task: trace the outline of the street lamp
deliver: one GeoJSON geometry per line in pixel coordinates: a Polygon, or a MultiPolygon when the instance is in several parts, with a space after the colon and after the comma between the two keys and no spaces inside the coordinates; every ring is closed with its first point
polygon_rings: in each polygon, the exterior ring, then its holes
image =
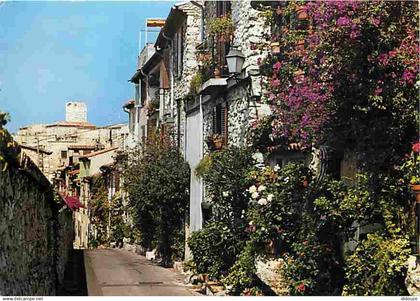
{"type": "Polygon", "coordinates": [[[231,74],[236,75],[240,73],[241,73],[243,65],[245,60],[245,56],[243,54],[237,47],[233,46],[230,50],[226,57],[227,62],[230,75],[231,74]]]}

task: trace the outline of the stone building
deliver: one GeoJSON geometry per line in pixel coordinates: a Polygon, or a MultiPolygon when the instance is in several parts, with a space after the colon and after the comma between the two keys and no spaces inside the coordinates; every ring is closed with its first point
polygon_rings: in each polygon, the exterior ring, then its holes
{"type": "MultiPolygon", "coordinates": [[[[204,62],[200,62],[201,84],[197,94],[191,93],[185,104],[186,110],[186,137],[184,147],[187,158],[195,158],[189,161],[192,171],[201,159],[207,153],[228,145],[245,145],[246,134],[252,120],[256,119],[263,115],[267,108],[259,104],[261,94],[258,61],[266,55],[252,45],[264,42],[263,33],[268,31],[262,19],[258,18],[259,12],[251,7],[251,1],[206,1],[203,6],[204,22],[203,30],[204,34],[204,40],[198,48],[200,56],[209,57],[213,64],[208,65],[204,62]],[[232,31],[225,35],[211,33],[211,24],[222,18],[229,19],[232,25],[232,31]],[[232,49],[238,50],[243,59],[243,64],[241,70],[229,70],[226,58],[232,49]],[[197,133],[196,128],[201,129],[201,133],[197,133]]],[[[190,227],[193,231],[201,228],[203,221],[203,211],[204,191],[203,186],[198,180],[195,184],[198,188],[191,187],[190,213],[190,227]]],[[[192,173],[192,187],[195,180],[192,173]]]]}
{"type": "Polygon", "coordinates": [[[66,105],[66,121],[69,122],[87,122],[87,107],[85,103],[81,102],[67,102],[66,105]]]}
{"type": "Polygon", "coordinates": [[[80,157],[80,167],[77,180],[80,188],[80,202],[82,207],[74,213],[75,233],[75,239],[74,244],[75,248],[88,248],[89,240],[95,231],[94,227],[91,226],[90,221],[89,207],[91,196],[91,180],[93,177],[101,174],[101,168],[103,165],[112,164],[118,147],[112,147],[87,154],[80,157]]]}
{"type": "MultiPolygon", "coordinates": [[[[89,195],[85,194],[86,190],[84,179],[80,174],[86,160],[91,157],[90,161],[96,162],[102,152],[108,153],[108,149],[118,149],[122,150],[126,148],[129,131],[127,124],[118,124],[102,127],[98,127],[87,122],[87,111],[85,103],[69,102],[66,105],[66,120],[50,124],[32,125],[20,128],[15,138],[25,152],[40,169],[68,204],[69,208],[73,211],[75,240],[73,245],[77,248],[88,248],[88,242],[89,216],[88,211],[89,195]]],[[[113,162],[111,157],[97,166],[95,164],[90,169],[99,171],[99,166],[113,162]]]]}
{"type": "Polygon", "coordinates": [[[65,166],[78,162],[78,157],[92,151],[115,146],[123,148],[126,142],[128,134],[128,128],[126,124],[119,124],[102,127],[98,127],[92,124],[88,123],[85,117],[87,116],[86,105],[81,103],[70,102],[66,104],[66,120],[48,124],[31,125],[20,128],[16,136],[14,137],[17,142],[24,147],[25,151],[31,148],[37,151],[28,151],[28,154],[44,173],[49,180],[53,180],[56,170],[65,166]],[[48,156],[43,156],[45,152],[52,153],[48,156]],[[82,121],[73,121],[75,120],[84,120],[82,121]]]}
{"type": "MultiPolygon", "coordinates": [[[[258,102],[261,96],[261,81],[257,61],[267,54],[253,46],[264,41],[263,34],[269,30],[250,1],[189,1],[176,4],[172,7],[154,45],[155,50],[151,56],[144,59],[130,80],[136,87],[135,100],[127,103],[124,108],[134,122],[130,130],[137,134],[140,141],[154,132],[170,133],[191,168],[190,211],[187,230],[194,231],[201,229],[203,222],[203,208],[204,190],[203,183],[195,176],[194,169],[206,153],[215,150],[215,141],[219,147],[229,145],[244,145],[246,133],[252,120],[263,115],[269,110],[258,102]],[[232,49],[240,50],[244,65],[235,73],[229,72],[226,57],[232,49]],[[231,22],[232,26],[223,33],[214,34],[214,24],[222,19],[231,22]]],[[[148,43],[140,56],[145,57],[144,52],[151,48],[148,43]]]]}

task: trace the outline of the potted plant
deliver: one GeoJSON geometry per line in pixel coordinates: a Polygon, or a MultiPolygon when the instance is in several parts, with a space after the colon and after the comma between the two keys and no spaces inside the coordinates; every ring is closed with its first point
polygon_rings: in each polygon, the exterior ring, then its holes
{"type": "Polygon", "coordinates": [[[207,141],[209,148],[213,149],[214,150],[218,150],[222,149],[223,145],[223,136],[222,136],[219,134],[214,134],[210,136],[209,136],[207,140],[207,141]]]}
{"type": "Polygon", "coordinates": [[[234,25],[230,15],[229,14],[218,17],[209,20],[209,35],[215,38],[217,41],[222,42],[227,42],[232,41],[233,37],[234,29],[234,25]]]}
{"type": "Polygon", "coordinates": [[[147,104],[147,113],[149,116],[153,114],[154,113],[159,110],[160,102],[158,99],[156,99],[149,101],[147,104]]]}
{"type": "Polygon", "coordinates": [[[309,17],[308,16],[305,6],[298,6],[297,8],[296,6],[296,11],[297,19],[300,20],[305,20],[309,17]]]}

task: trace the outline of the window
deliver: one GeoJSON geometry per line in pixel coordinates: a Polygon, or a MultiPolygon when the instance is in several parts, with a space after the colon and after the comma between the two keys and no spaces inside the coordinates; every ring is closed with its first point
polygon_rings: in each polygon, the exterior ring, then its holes
{"type": "Polygon", "coordinates": [[[177,77],[181,76],[183,67],[183,62],[184,42],[184,26],[181,26],[175,35],[174,42],[173,56],[174,64],[174,72],[177,77]]]}
{"type": "Polygon", "coordinates": [[[63,159],[67,159],[67,151],[61,151],[61,158],[63,159]]]}
{"type": "Polygon", "coordinates": [[[120,189],[120,175],[117,173],[114,174],[115,187],[115,191],[118,192],[120,189]]]}
{"type": "Polygon", "coordinates": [[[136,106],[139,105],[140,101],[140,86],[139,84],[135,84],[135,104],[136,106]]]}
{"type": "Polygon", "coordinates": [[[216,13],[217,17],[224,16],[222,15],[230,14],[231,10],[231,2],[229,1],[217,1],[216,8],[216,13]]]}
{"type": "Polygon", "coordinates": [[[228,107],[226,103],[222,103],[215,106],[213,112],[213,134],[217,134],[222,136],[225,144],[227,143],[228,127],[228,107]]]}
{"type": "Polygon", "coordinates": [[[145,81],[141,81],[140,86],[140,96],[141,100],[140,102],[141,106],[144,106],[146,98],[147,98],[146,87],[146,85],[145,81]]]}

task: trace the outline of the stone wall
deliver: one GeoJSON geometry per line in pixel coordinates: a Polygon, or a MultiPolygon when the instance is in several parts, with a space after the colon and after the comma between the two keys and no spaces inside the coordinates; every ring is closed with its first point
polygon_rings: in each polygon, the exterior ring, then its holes
{"type": "Polygon", "coordinates": [[[183,43],[183,63],[182,76],[174,79],[174,99],[178,106],[178,110],[174,110],[175,116],[174,115],[176,133],[179,138],[180,149],[183,154],[184,151],[185,139],[184,135],[185,131],[185,125],[186,115],[184,107],[185,105],[184,101],[186,96],[190,93],[190,82],[198,71],[198,62],[196,54],[196,46],[201,43],[201,10],[196,6],[188,2],[179,6],[179,8],[186,14],[185,25],[185,29],[183,43]]]}
{"type": "Polygon", "coordinates": [[[87,122],[87,107],[85,103],[81,102],[67,102],[66,105],[66,121],[69,122],[87,122]]]}
{"type": "Polygon", "coordinates": [[[21,162],[15,165],[9,164],[5,170],[5,162],[0,162],[0,295],[55,295],[62,284],[66,262],[72,247],[73,234],[72,227],[72,212],[55,201],[53,191],[48,181],[27,156],[22,158],[21,162]]]}
{"type": "Polygon", "coordinates": [[[415,256],[410,256],[407,263],[408,267],[407,275],[405,281],[406,286],[408,291],[411,296],[420,296],[420,265],[417,260],[415,256]]]}
{"type": "Polygon", "coordinates": [[[235,31],[233,44],[239,47],[245,57],[243,68],[247,71],[251,69],[258,69],[257,61],[267,56],[267,51],[262,51],[255,46],[261,43],[267,43],[265,36],[270,32],[270,28],[265,24],[265,20],[260,15],[259,11],[251,7],[251,0],[245,0],[243,1],[232,1],[232,19],[235,25],[235,31]]]}

